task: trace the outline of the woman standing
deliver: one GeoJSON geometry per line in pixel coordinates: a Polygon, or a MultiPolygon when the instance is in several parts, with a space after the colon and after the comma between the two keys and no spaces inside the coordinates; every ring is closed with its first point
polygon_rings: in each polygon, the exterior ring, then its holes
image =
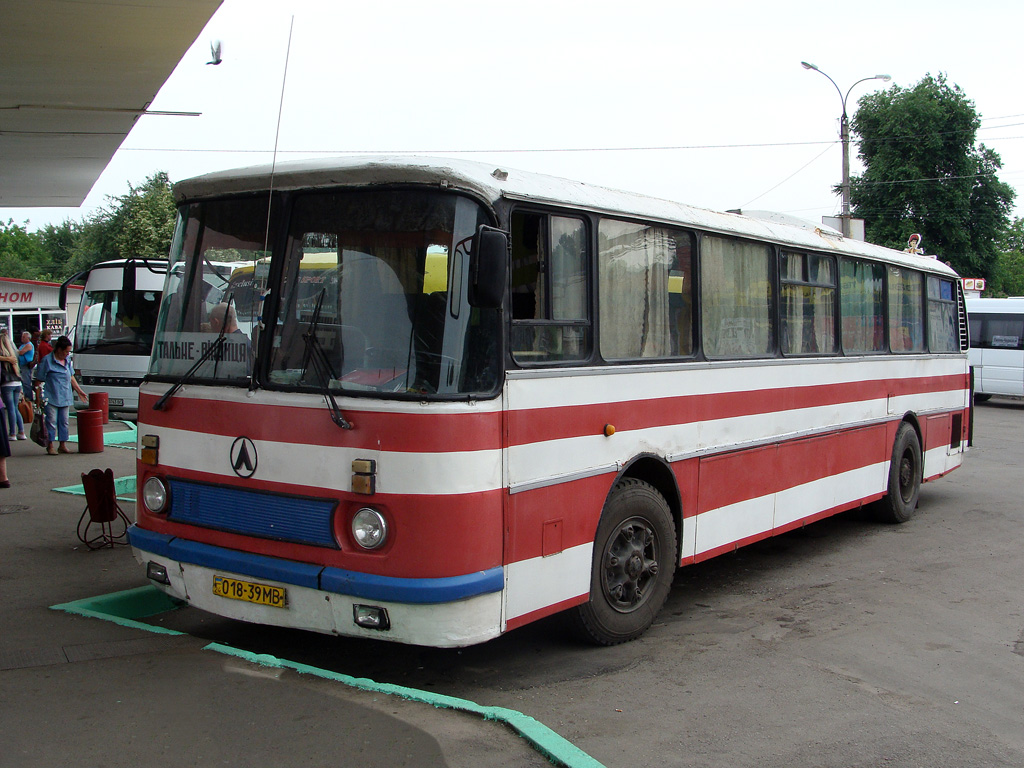
{"type": "Polygon", "coordinates": [[[26,330],[22,332],[21,339],[21,345],[18,349],[18,364],[21,371],[24,398],[31,401],[33,394],[31,370],[35,360],[35,347],[32,341],[30,332],[26,330]]]}
{"type": "Polygon", "coordinates": [[[52,352],[41,360],[33,371],[37,402],[42,402],[41,398],[45,395],[46,404],[45,417],[48,438],[47,453],[53,455],[72,452],[66,445],[69,435],[68,429],[70,408],[73,403],[73,389],[84,403],[89,399],[74,377],[74,368],[70,359],[71,341],[65,336],[60,336],[54,344],[52,352]],[[59,449],[54,445],[59,440],[59,449]]]}
{"type": "Polygon", "coordinates": [[[7,327],[1,327],[0,332],[0,362],[3,372],[0,382],[0,390],[4,407],[6,412],[7,430],[10,440],[18,439],[25,440],[24,425],[18,404],[21,398],[22,384],[17,352],[10,338],[7,327]]]}

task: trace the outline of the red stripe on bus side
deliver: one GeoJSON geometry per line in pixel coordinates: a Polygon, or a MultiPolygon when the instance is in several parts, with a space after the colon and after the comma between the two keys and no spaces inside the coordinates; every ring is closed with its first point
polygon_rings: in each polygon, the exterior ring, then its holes
{"type": "Polygon", "coordinates": [[[606,424],[612,424],[618,432],[731,418],[878,399],[894,396],[948,391],[966,387],[966,377],[959,374],[901,380],[886,380],[709,394],[564,407],[526,409],[508,412],[509,444],[519,445],[565,438],[602,434],[606,424]]]}
{"type": "Polygon", "coordinates": [[[891,447],[888,425],[880,425],[780,443],[756,449],[710,456],[700,461],[698,514],[754,498],[758,498],[883,461],[890,457],[891,447]]]}
{"type": "Polygon", "coordinates": [[[589,597],[588,593],[571,598],[566,599],[516,617],[509,618],[506,623],[506,630],[511,630],[520,627],[537,620],[554,614],[583,603],[587,601],[589,597]]]}
{"type": "MultiPolygon", "coordinates": [[[[681,462],[673,465],[682,498],[685,518],[697,514],[696,526],[700,528],[700,515],[733,504],[770,495],[844,472],[855,470],[887,460],[892,450],[892,437],[898,421],[888,424],[862,428],[681,462]]],[[[545,525],[557,521],[563,523],[561,549],[592,542],[604,503],[616,473],[607,474],[514,494],[509,497],[507,564],[554,553],[545,549],[545,525]]],[[[719,548],[714,552],[724,552],[771,535],[772,530],[719,548]]],[[[806,519],[819,519],[817,513],[806,519]]],[[[837,509],[819,516],[834,514],[837,509]]]]}
{"type": "Polygon", "coordinates": [[[269,404],[235,403],[204,399],[172,399],[166,411],[154,411],[151,406],[157,398],[151,395],[140,395],[140,430],[147,426],[197,430],[203,433],[235,437],[243,434],[251,439],[308,445],[353,447],[362,449],[421,453],[499,449],[501,442],[501,412],[491,412],[450,414],[439,413],[409,414],[343,410],[344,414],[355,427],[351,430],[342,430],[332,422],[327,408],[285,407],[269,404]]]}
{"type": "MultiPolygon", "coordinates": [[[[342,446],[374,450],[423,453],[498,449],[501,444],[502,413],[494,412],[449,414],[441,413],[408,414],[350,410],[345,413],[356,428],[342,431],[330,419],[327,409],[244,403],[226,403],[210,399],[173,399],[166,411],[152,411],[155,395],[140,395],[140,409],[142,426],[194,429],[204,433],[307,445],[342,446]]],[[[586,405],[508,411],[508,445],[513,446],[603,433],[606,424],[612,424],[619,432],[708,421],[918,393],[946,391],[967,385],[964,375],[733,392],[586,405]]]]}

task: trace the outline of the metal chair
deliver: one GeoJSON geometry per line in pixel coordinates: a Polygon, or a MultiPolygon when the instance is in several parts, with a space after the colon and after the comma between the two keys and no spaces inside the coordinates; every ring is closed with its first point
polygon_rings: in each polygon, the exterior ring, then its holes
{"type": "Polygon", "coordinates": [[[95,469],[81,475],[87,503],[78,523],[77,530],[78,537],[90,550],[128,544],[127,529],[131,522],[118,505],[112,469],[105,470],[95,469]],[[90,537],[89,530],[94,523],[101,527],[98,535],[90,537]],[[120,531],[115,536],[115,529],[120,531]]]}

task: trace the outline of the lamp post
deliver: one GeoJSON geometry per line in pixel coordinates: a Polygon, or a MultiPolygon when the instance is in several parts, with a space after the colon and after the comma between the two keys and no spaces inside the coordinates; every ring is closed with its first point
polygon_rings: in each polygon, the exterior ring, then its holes
{"type": "Polygon", "coordinates": [[[842,182],[841,186],[842,202],[842,234],[846,237],[851,237],[850,214],[850,146],[849,124],[847,112],[847,100],[854,87],[863,82],[874,80],[890,81],[891,77],[886,74],[880,74],[869,77],[863,78],[853,83],[844,95],[842,91],[832,78],[813,64],[801,61],[802,68],[815,71],[826,77],[836,89],[841,99],[842,110],[840,126],[843,156],[842,161],[842,182]]]}

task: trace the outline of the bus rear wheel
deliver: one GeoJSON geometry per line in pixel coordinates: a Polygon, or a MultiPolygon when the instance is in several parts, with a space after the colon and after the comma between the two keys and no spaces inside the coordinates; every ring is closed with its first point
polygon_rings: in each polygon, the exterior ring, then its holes
{"type": "Polygon", "coordinates": [[[903,523],[910,519],[915,512],[918,502],[923,473],[922,451],[916,430],[909,423],[903,422],[897,431],[890,466],[887,493],[875,506],[875,516],[879,521],[889,523],[903,523]]]}
{"type": "Polygon", "coordinates": [[[600,645],[613,645],[638,638],[649,627],[667,598],[676,568],[676,528],[667,501],[652,485],[636,479],[625,479],[616,484],[605,505],[595,538],[589,601],[575,609],[576,626],[585,639],[600,645]]]}

